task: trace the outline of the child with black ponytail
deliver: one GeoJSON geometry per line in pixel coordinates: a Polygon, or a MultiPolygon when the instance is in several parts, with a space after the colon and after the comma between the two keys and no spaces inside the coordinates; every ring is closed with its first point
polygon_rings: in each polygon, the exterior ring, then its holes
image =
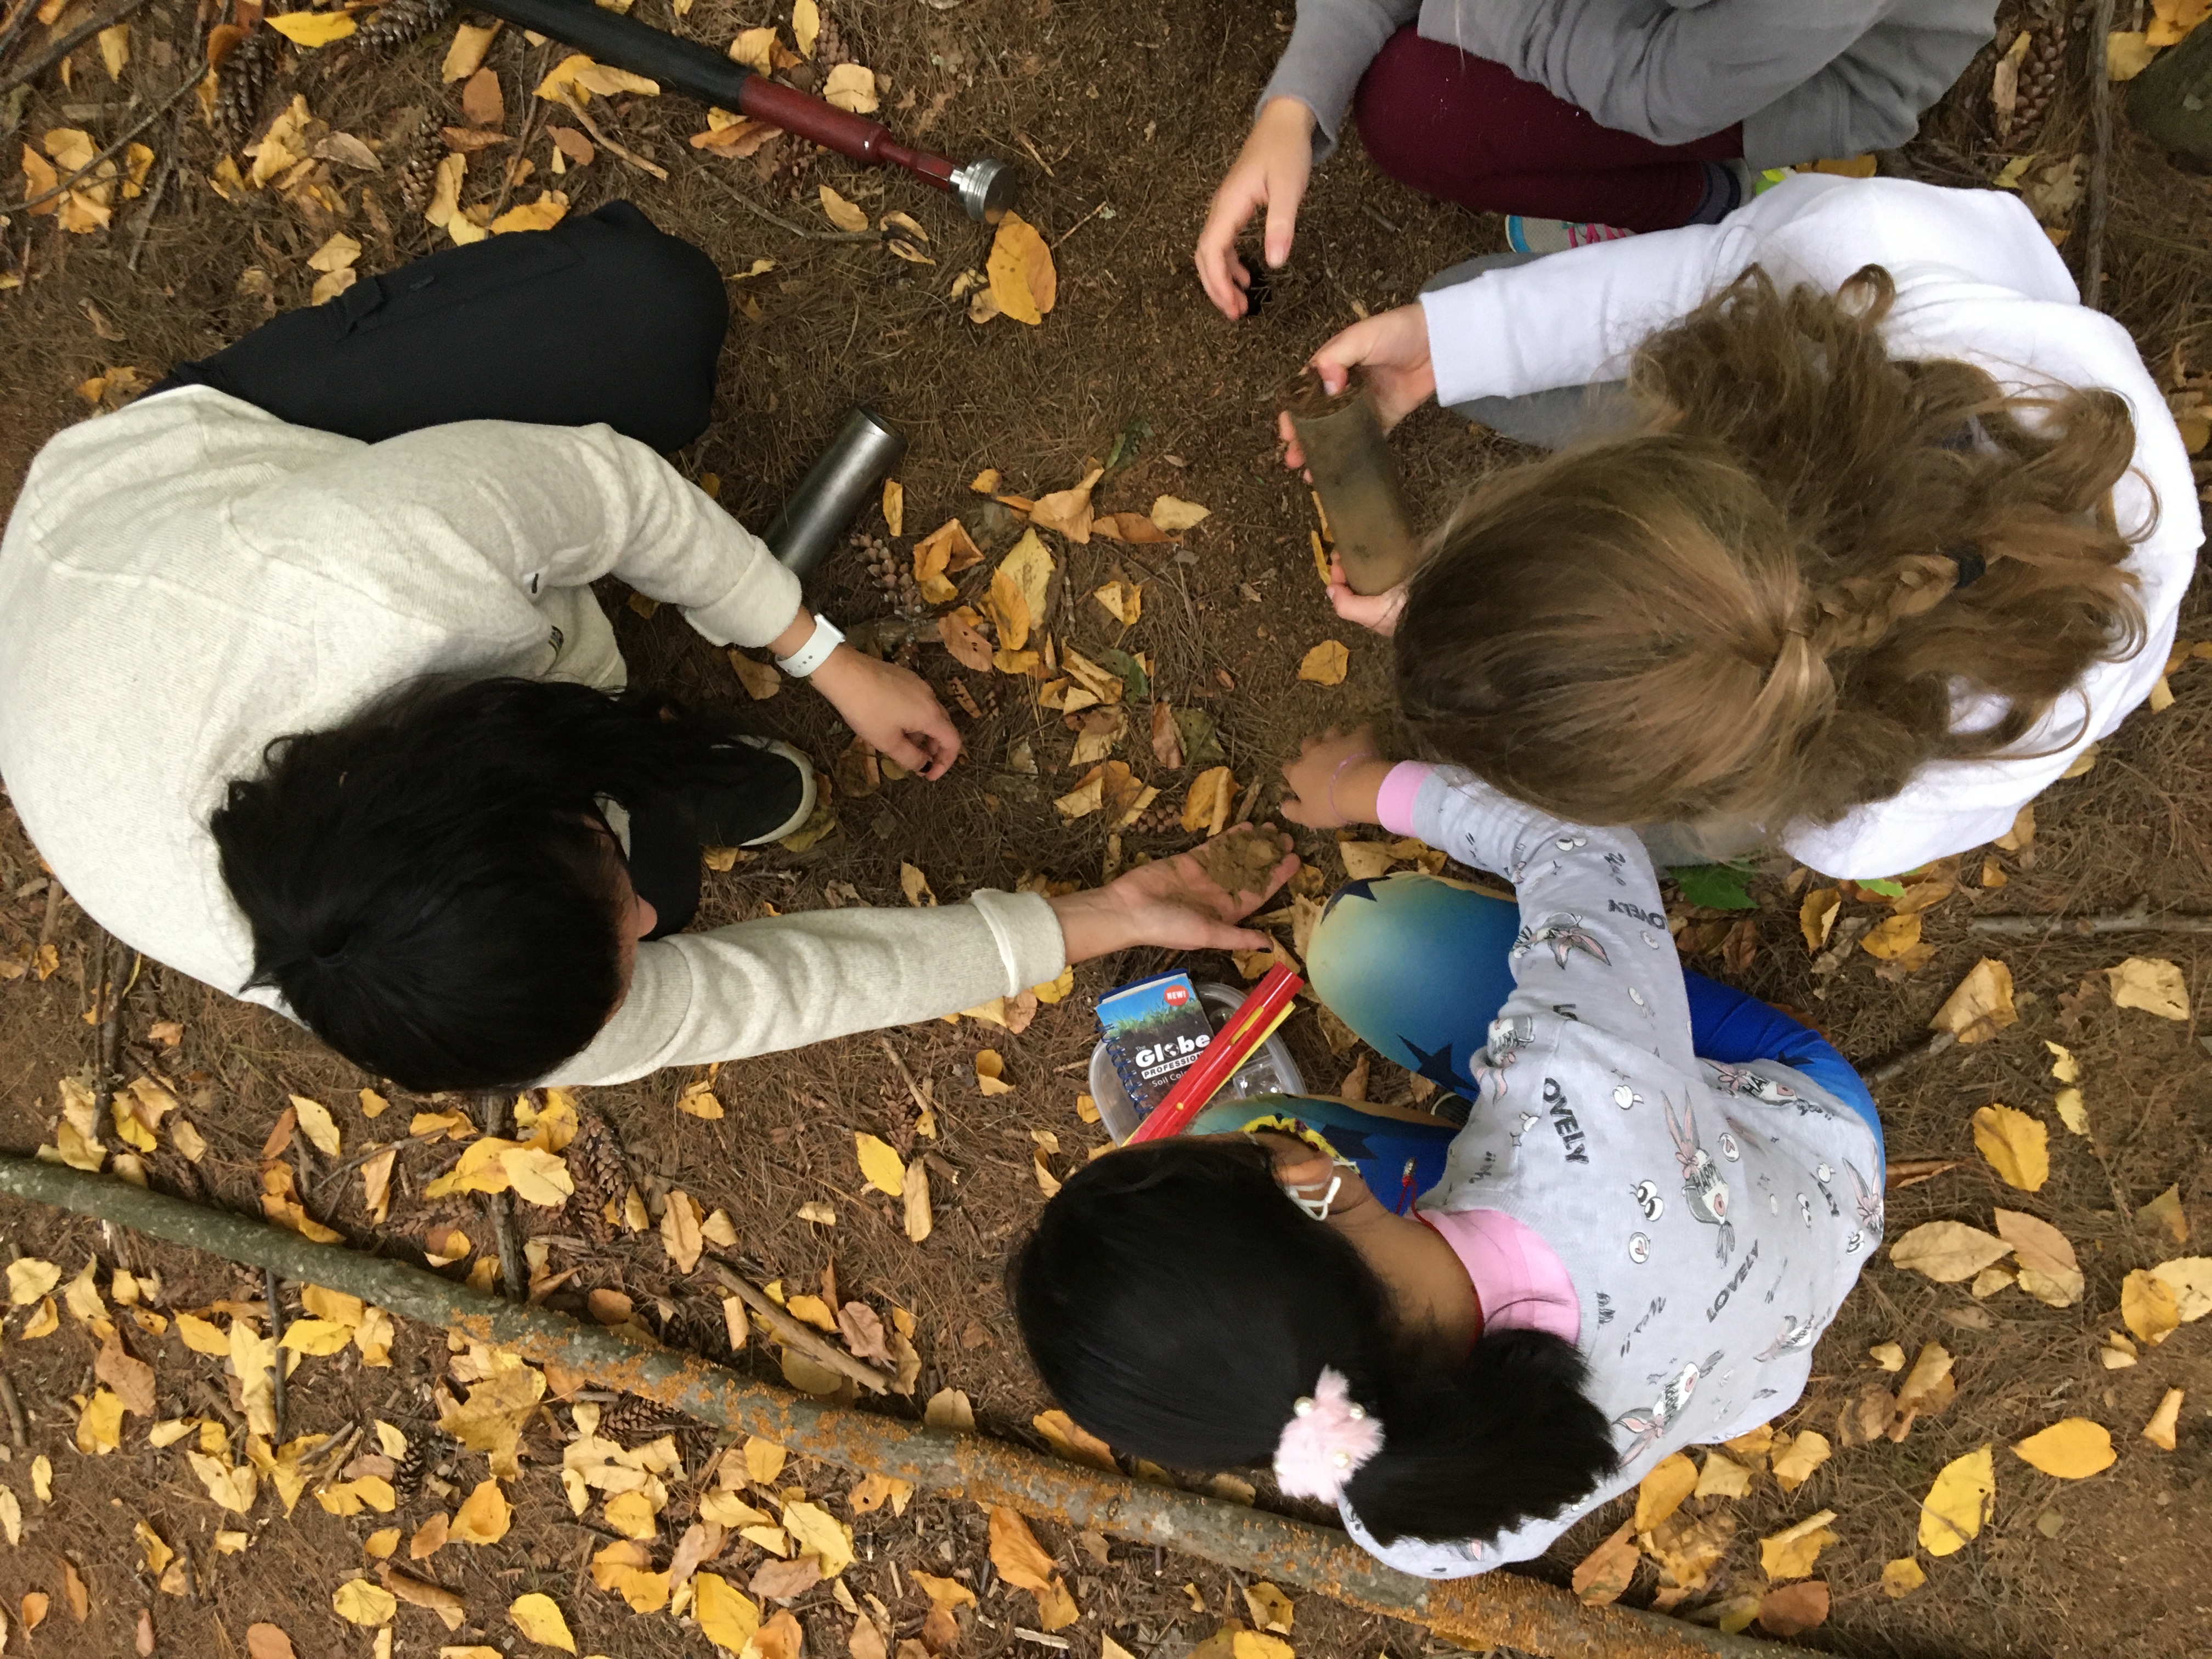
{"type": "Polygon", "coordinates": [[[1333,1503],[1362,1546],[1409,1573],[1460,1577],[1538,1554],[1580,1516],[1631,1487],[1669,1452],[1746,1433],[1802,1394],[1815,1341],[1881,1241],[1884,1165],[1879,1117],[1863,1083],[1826,1041],[1782,1012],[1680,967],[1648,855],[1633,832],[1570,824],[1454,769],[1392,767],[1364,735],[1312,744],[1290,768],[1286,816],[1395,823],[1516,884],[1517,903],[1419,872],[1350,883],[1330,901],[1307,953],[1316,994],[1376,1049],[1437,1082],[1463,1124],[1403,1108],[1270,1096],[1207,1107],[1182,1137],[1130,1146],[1079,1171],[1048,1203],[1011,1268],[1012,1300],[1040,1374],[1075,1421],[1124,1452],[1184,1468],[1270,1463],[1284,1494],[1333,1503]]]}

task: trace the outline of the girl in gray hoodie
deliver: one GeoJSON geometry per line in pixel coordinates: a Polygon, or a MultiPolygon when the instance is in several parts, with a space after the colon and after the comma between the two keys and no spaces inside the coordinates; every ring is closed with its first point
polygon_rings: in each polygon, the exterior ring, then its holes
{"type": "Polygon", "coordinates": [[[1286,261],[1311,165],[1333,151],[1351,110],[1376,164],[1417,191],[1529,222],[1515,245],[1536,252],[1616,234],[1716,222],[1742,202],[1759,171],[1900,145],[1993,33],[1994,0],[1828,0],[1812,7],[1775,0],[1300,0],[1292,38],[1261,96],[1253,132],[1218,191],[1195,252],[1207,295],[1230,318],[1243,315],[1250,276],[1234,249],[1243,226],[1265,208],[1264,258],[1272,268],[1286,261]]]}

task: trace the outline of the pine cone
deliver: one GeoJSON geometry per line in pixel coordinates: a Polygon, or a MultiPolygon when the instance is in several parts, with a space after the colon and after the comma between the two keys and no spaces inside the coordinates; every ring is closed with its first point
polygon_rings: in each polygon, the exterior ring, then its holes
{"type": "Polygon", "coordinates": [[[358,48],[368,50],[390,49],[413,40],[439,26],[452,11],[452,0],[397,0],[382,7],[358,27],[353,38],[358,48]]]}
{"type": "Polygon", "coordinates": [[[605,1218],[607,1204],[623,1204],[633,1179],[617,1138],[593,1109],[579,1106],[577,1133],[567,1149],[567,1158],[575,1191],[568,1203],[580,1216],[593,1242],[605,1243],[613,1236],[614,1227],[605,1218]]]}
{"type": "Polygon", "coordinates": [[[410,212],[420,214],[426,209],[434,191],[437,170],[443,159],[444,149],[437,140],[440,123],[434,115],[426,114],[406,143],[405,160],[398,171],[398,186],[401,200],[410,212]]]}
{"type": "Polygon", "coordinates": [[[408,1451],[398,1462],[392,1480],[394,1489],[403,1501],[410,1500],[419,1489],[423,1480],[441,1457],[444,1436],[426,1427],[410,1434],[408,1451]]]}
{"type": "Polygon", "coordinates": [[[627,1395],[602,1410],[599,1428],[599,1436],[627,1443],[653,1440],[683,1427],[687,1420],[649,1401],[633,1395],[627,1395]]]}
{"type": "Polygon", "coordinates": [[[236,151],[252,137],[258,113],[274,74],[280,39],[274,31],[256,27],[228,54],[218,73],[216,98],[210,115],[211,128],[226,151],[236,151]]]}
{"type": "Polygon", "coordinates": [[[1139,815],[1132,828],[1135,833],[1146,835],[1158,835],[1174,832],[1181,830],[1181,808],[1165,802],[1159,802],[1148,808],[1139,815]]]}
{"type": "Polygon", "coordinates": [[[825,69],[850,60],[851,55],[845,45],[840,27],[833,15],[824,12],[821,15],[816,48],[817,58],[825,69]]]}
{"type": "Polygon", "coordinates": [[[2033,43],[2020,67],[2017,98],[2008,141],[2017,143],[2038,128],[2048,112],[2062,74],[2066,44],[2063,31],[2055,27],[2046,29],[2033,43]]]}

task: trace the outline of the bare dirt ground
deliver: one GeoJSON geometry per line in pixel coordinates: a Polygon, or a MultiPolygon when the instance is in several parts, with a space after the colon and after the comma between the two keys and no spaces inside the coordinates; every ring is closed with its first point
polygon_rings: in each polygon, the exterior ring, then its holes
{"type": "MultiPolygon", "coordinates": [[[[1069,600],[1054,623],[1062,642],[1150,653],[1156,696],[1212,712],[1240,787],[1270,780],[1302,732],[1382,708],[1388,648],[1328,612],[1309,553],[1304,492],[1281,471],[1268,420],[1277,390],[1305,352],[1449,263],[1503,246],[1498,222],[1409,195],[1349,143],[1316,175],[1291,264],[1255,319],[1227,325],[1203,303],[1188,259],[1212,185],[1290,25],[1288,9],[976,0],[947,9],[835,0],[846,50],[886,80],[886,116],[955,157],[991,153],[1030,175],[1024,212],[1056,247],[1058,307],[1041,327],[981,325],[948,295],[953,276],[982,264],[989,233],[899,176],[775,144],[759,158],[715,159],[685,146],[703,122],[678,99],[595,106],[610,133],[670,170],[665,183],[602,151],[557,180],[529,91],[559,54],[507,30],[486,59],[506,90],[505,125],[578,212],[621,196],[704,246],[739,280],[715,426],[678,464],[761,524],[836,426],[865,401],[911,435],[903,472],[907,542],[954,513],[995,551],[1009,538],[967,481],[981,468],[1027,495],[1066,487],[1121,436],[1134,458],[1101,485],[1100,509],[1143,511],[1158,494],[1205,503],[1187,550],[1054,541],[1069,600]],[[792,231],[825,229],[816,187],[826,182],[877,216],[895,208],[927,228],[934,266],[792,231]],[[1081,597],[1119,565],[1146,585],[1143,620],[1127,631],[1081,597]],[[1340,688],[1294,674],[1311,646],[1336,638],[1351,647],[1340,688]]],[[[2198,1655],[2212,1649],[2201,1543],[2212,1474],[2212,1322],[2186,1325],[2128,1368],[2100,1362],[2126,1274],[2191,1248],[2135,1212],[2176,1187],[2182,1229],[2212,1227],[2212,1073],[2194,1017],[2180,1023],[2113,1006],[2100,970],[2141,954],[2179,965],[2193,1008],[2208,989],[2203,933],[2096,938],[1976,936],[1972,919],[1994,915],[2211,914],[2212,666],[2179,666],[2172,708],[2138,713],[2086,775],[2039,801],[2032,848],[1970,854],[1924,920],[1932,957],[1908,975],[1847,950],[1823,973],[1798,933],[1802,884],[1784,863],[1760,872],[1747,932],[1683,910],[1698,965],[1808,1014],[1844,1050],[1869,1066],[1923,1041],[1948,992],[1984,954],[2008,965],[2020,1022],[1994,1039],[1907,1066],[1878,1088],[1893,1161],[1957,1160],[1890,1197],[1890,1232],[1953,1218],[1987,1227],[1994,1205],[2053,1222],[2074,1243],[2087,1288],[2075,1305],[2051,1309],[2013,1288],[1982,1298],[1876,1261],[1820,1349],[1808,1397],[1777,1424],[1837,1443],[1834,1457],[1785,1495],[1762,1474],[1743,1499],[1692,1499],[1690,1512],[1729,1516],[1734,1541],[1708,1584],[1677,1611],[1760,1589],[1758,1540],[1826,1508],[1837,1537],[1815,1569],[1832,1592],[1828,1620],[1800,1640],[1847,1655],[2198,1655]],[[1920,1496],[1948,1462],[1996,1447],[1991,1522],[1900,1600],[1883,1593],[1883,1563],[1912,1553],[1920,1496]],[[1940,1341],[1955,1355],[1957,1395],[1899,1443],[1845,1445],[1838,1418],[1883,1378],[1869,1349],[1940,1341]],[[1969,1115],[1992,1101],[2048,1126],[2051,1176],[2031,1194],[2004,1185],[1976,1152],[1969,1115]],[[2039,1474],[2008,1447],[2069,1415],[2106,1425],[2116,1465],[2081,1482],[2039,1474]],[[2047,1042],[2080,1059],[2089,1133],[2060,1127],[2047,1042]],[[2162,1394],[2185,1389],[2178,1449],[2138,1437],[2162,1394]]],[[[641,1197],[682,1189],[732,1218],[738,1243],[723,1254],[757,1278],[812,1291],[833,1268],[842,1297],[915,1316],[918,1413],[943,1388],[969,1395],[980,1428],[1041,1446],[1031,1418],[1049,1406],[1020,1350],[1000,1291],[1001,1264],[1040,1198],[1034,1130],[1060,1149],[1042,1156],[1063,1176],[1103,1139],[1077,1112],[1092,1000],[1157,963],[1127,957],[1080,970],[1074,994],[1016,1036],[970,1021],[890,1035],[939,1102],[938,1138],[919,1141],[904,1085],[873,1037],[722,1066],[712,1121],[676,1109],[692,1076],[665,1075],[585,1102],[616,1129],[641,1197]],[[923,1245],[854,1164],[853,1133],[932,1155],[936,1229],[923,1245]],[[976,1092],[973,1056],[994,1047],[1015,1092],[976,1092]]],[[[0,1550],[0,1597],[20,1638],[22,1596],[52,1598],[25,1651],[123,1654],[149,1607],[161,1652],[246,1652],[247,1625],[289,1631],[301,1653],[368,1654],[371,1635],[337,1621],[331,1596],[374,1529],[412,1531],[483,1478],[483,1461],[436,1434],[431,1395],[447,1345],[403,1327],[386,1369],[307,1358],[289,1381],[288,1434],[334,1433],[381,1416],[429,1452],[392,1516],[330,1514],[266,1498],[247,1523],[127,1418],[120,1451],[74,1449],[98,1344],[78,1318],[27,1340],[37,1306],[15,1310],[0,1353],[28,1417],[28,1444],[0,1449],[26,1522],[21,1547],[0,1550]],[[191,1564],[187,1594],[163,1593],[131,1527],[143,1517],[191,1564]],[[91,1586],[88,1617],[72,1615],[64,1562],[91,1586]],[[215,1534],[243,1524],[244,1553],[216,1553],[215,1534]],[[52,1501],[40,1501],[28,1465],[51,1460],[52,1501]]],[[[437,80],[452,22],[408,45],[283,54],[259,120],[298,92],[335,129],[384,147],[383,173],[335,173],[336,208],[288,202],[274,189],[232,202],[210,188],[220,151],[197,113],[148,136],[177,166],[134,264],[140,204],[75,236],[19,213],[0,231],[0,479],[11,497],[39,445],[83,416],[87,378],[128,365],[149,379],[305,301],[306,262],[333,228],[362,241],[366,270],[427,252],[438,239],[400,202],[394,177],[423,111],[459,125],[459,89],[437,80]]],[[[960,714],[969,758],[941,786],[908,781],[836,799],[836,833],[803,854],[773,852],[708,878],[704,922],[772,906],[900,904],[899,865],[921,867],[942,897],[1025,879],[1096,880],[1108,855],[1100,816],[1064,824],[1049,803],[1074,777],[1060,718],[1031,707],[1018,681],[961,673],[940,649],[919,665],[948,694],[959,680],[981,713],[960,714]]],[[[118,1064],[184,1099],[208,1151],[195,1168],[163,1141],[155,1185],[257,1209],[264,1145],[289,1095],[328,1103],[346,1156],[396,1138],[427,1102],[368,1121],[354,1104],[373,1080],[293,1030],[149,962],[123,998],[118,1064]]],[[[598,1509],[573,1515],[556,1476],[556,1423],[543,1419],[525,1440],[514,1525],[497,1544],[448,1547],[410,1568],[465,1598],[465,1627],[448,1636],[428,1610],[402,1607],[392,1652],[434,1652],[442,1641],[525,1650],[504,1610],[526,1590],[564,1607],[582,1652],[705,1655],[707,1639],[668,1616],[638,1617],[590,1579],[587,1559],[611,1540],[598,1509]]],[[[50,885],[11,811],[0,812],[0,952],[32,970],[0,986],[0,1140],[11,1152],[54,1140],[64,1079],[96,1068],[102,933],[50,885]]],[[[2106,243],[2106,303],[2136,332],[2163,384],[2211,370],[2203,178],[2177,170],[2121,125],[2106,243]]],[[[958,1650],[1027,1651],[1027,1593],[992,1583],[983,1516],[919,1497],[904,1516],[850,1513],[837,1470],[798,1463],[784,1477],[854,1523],[854,1592],[883,1598],[894,1638],[915,1639],[927,1604],[900,1571],[962,1575],[984,1594],[958,1650]]],[[[1238,1584],[1222,1569],[1040,1528],[1085,1615],[1063,1633],[1084,1659],[1109,1635],[1141,1659],[1177,1659],[1228,1619],[1249,1617],[1238,1584]]],[[[574,1209],[520,1208],[519,1224],[545,1246],[550,1305],[612,1291],[665,1340],[775,1376],[759,1341],[730,1357],[719,1290],[672,1266],[654,1230],[596,1243],[574,1209]]],[[[1996,139],[1987,107],[1994,50],[1976,63],[1926,133],[1887,166],[1941,184],[1983,185],[2017,155],[2063,162],[2087,143],[2081,47],[2070,35],[2051,108],[2008,143],[1996,139]]],[[[20,126],[32,135],[71,125],[105,144],[197,61],[202,32],[189,7],[156,4],[133,21],[133,62],[116,88],[90,44],[37,83],[20,126]]],[[[479,1200],[422,1194],[455,1149],[409,1141],[399,1153],[390,1219],[373,1224],[359,1179],[294,1144],[307,1210],[361,1247],[418,1260],[434,1228],[453,1224],[490,1250],[479,1200]]],[[[204,1258],[13,1205],[0,1209],[9,1255],[158,1273],[167,1313],[257,1298],[258,1282],[204,1258]]],[[[647,616],[606,594],[635,678],[728,702],[742,698],[723,657],[670,614],[647,616]]],[[[1519,453],[1434,412],[1400,435],[1416,499],[1432,514],[1466,482],[1519,453]]],[[[155,1366],[161,1415],[235,1415],[221,1361],[126,1321],[127,1340],[155,1366]]],[[[1292,1644],[1310,1656],[1431,1651],[1414,1629],[1299,1595],[1292,1644]]],[[[638,0],[634,15],[715,44],[771,18],[730,0],[638,0]]],[[[848,736],[797,690],[757,709],[828,769],[848,736]]],[[[811,1653],[847,1653],[854,1622],[827,1585],[793,1603],[811,1653]]],[[[816,597],[848,624],[890,602],[848,556],[816,597]]],[[[1625,1503],[1591,1517],[1528,1571],[1558,1582],[1627,1516],[1625,1503]]],[[[1333,1086],[1354,1057],[1331,1052],[1309,1012],[1286,1027],[1310,1083],[1333,1086]]],[[[1168,772],[1146,750],[1139,717],[1122,754],[1179,801],[1190,771],[1168,772]]],[[[767,1558],[733,1538],[712,1570],[746,1582],[767,1558]]],[[[659,1565],[695,1499],[682,1487],[663,1520],[659,1565]]],[[[1848,896],[1845,921],[1889,914],[1878,895],[1848,896]]],[[[1403,1073],[1377,1064],[1372,1092],[1405,1098],[1403,1073]]],[[[1302,848],[1332,883],[1338,855],[1316,836],[1302,848]]],[[[694,1475],[712,1437],[680,1433],[694,1475]]],[[[2079,210],[2053,207],[2077,258],[2079,210]]],[[[1134,836],[1128,851],[1185,843],[1181,835],[1134,836]]],[[[499,191],[479,165],[465,204],[499,191]]]]}

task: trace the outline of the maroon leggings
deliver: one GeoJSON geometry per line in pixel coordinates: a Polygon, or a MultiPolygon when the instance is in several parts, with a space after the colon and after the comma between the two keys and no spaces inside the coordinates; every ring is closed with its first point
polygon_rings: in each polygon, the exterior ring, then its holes
{"type": "Polygon", "coordinates": [[[1354,109],[1363,143],[1378,167],[1413,189],[1479,210],[1602,223],[1637,232],[1669,228],[1688,222],[1705,195],[1705,162],[1742,155],[1741,125],[1683,145],[1666,146],[1599,125],[1589,114],[1489,61],[1419,36],[1407,27],[1384,45],[1358,87],[1354,109]]]}

